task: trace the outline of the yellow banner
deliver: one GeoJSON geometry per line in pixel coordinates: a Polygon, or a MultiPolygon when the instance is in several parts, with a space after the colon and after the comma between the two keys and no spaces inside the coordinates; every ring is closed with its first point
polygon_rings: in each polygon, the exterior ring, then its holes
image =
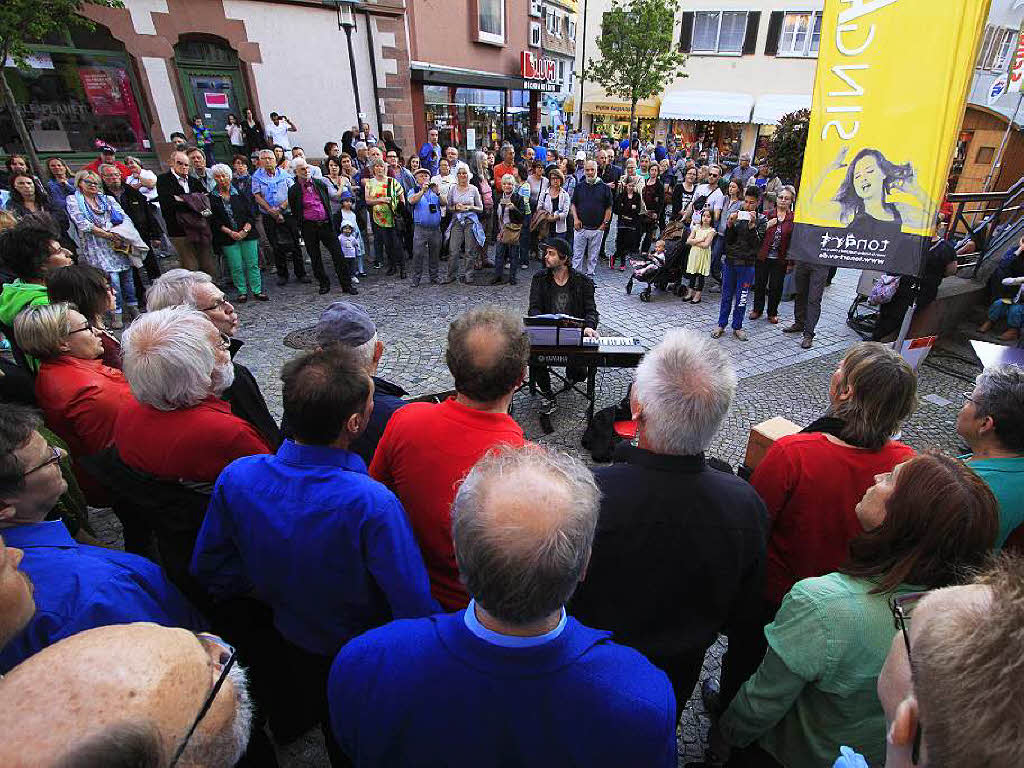
{"type": "Polygon", "coordinates": [[[901,274],[919,274],[943,195],[975,63],[978,42],[988,14],[989,0],[945,0],[941,17],[936,16],[936,0],[825,0],[809,132],[801,179],[791,258],[836,266],[884,270],[901,274]]]}
{"type": "MultiPolygon", "coordinates": [[[[630,113],[630,104],[598,102],[599,103],[589,103],[584,105],[584,112],[592,114],[620,117],[624,120],[628,120],[630,113]]],[[[636,107],[636,118],[658,118],[660,103],[638,103],[636,107]]]]}

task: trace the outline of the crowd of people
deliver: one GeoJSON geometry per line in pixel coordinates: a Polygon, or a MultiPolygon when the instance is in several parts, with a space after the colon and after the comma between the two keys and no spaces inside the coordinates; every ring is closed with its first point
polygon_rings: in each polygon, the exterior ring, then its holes
{"type": "MultiPolygon", "coordinates": [[[[16,766],[277,766],[279,750],[319,727],[331,766],[489,765],[677,766],[680,710],[698,689],[713,722],[704,766],[814,768],[1017,766],[1024,764],[1018,641],[1024,616],[1024,369],[1010,364],[984,370],[964,398],[955,429],[971,452],[962,458],[915,450],[898,437],[918,401],[917,375],[897,353],[875,341],[851,346],[830,379],[825,412],[798,434],[776,440],[747,481],[708,453],[737,397],[737,374],[717,339],[729,325],[742,340],[744,319],[776,321],[796,194],[742,157],[722,188],[720,166],[627,155],[621,172],[604,148],[577,165],[547,148],[499,148],[497,165],[482,151],[465,160],[433,134],[405,166],[391,136],[349,131],[318,169],[291,145],[284,159],[258,141],[287,142],[295,123],[274,114],[266,131],[247,113],[231,145],[258,154],[260,169],[249,175],[246,154],[219,165],[209,143],[170,156],[171,170],[151,180],[157,206],[113,194],[139,190],[108,155],[74,176],[58,170],[74,246],[32,207],[0,236],[0,328],[13,347],[0,364],[0,713],[10,723],[0,744],[0,764],[16,766]],[[254,374],[236,360],[240,319],[217,270],[222,257],[235,287],[261,298],[259,232],[268,237],[281,281],[306,278],[302,243],[323,293],[330,288],[320,249],[326,247],[340,285],[353,294],[365,245],[401,280],[411,247],[413,281],[468,280],[487,267],[484,243],[496,239],[493,281],[514,281],[536,252],[544,265],[532,278],[526,315],[561,312],[584,318],[583,334],[596,337],[599,320],[593,277],[613,215],[619,224],[608,262],[623,268],[646,246],[657,272],[675,258],[683,297],[698,303],[711,277],[721,275],[721,319],[712,335],[673,329],[642,358],[628,396],[635,437],[616,446],[612,464],[593,469],[567,453],[527,441],[509,406],[529,374],[550,413],[555,403],[548,368],[533,363],[521,314],[485,305],[467,310],[448,327],[445,360],[456,391],[441,402],[414,401],[378,373],[388,343],[367,310],[348,299],[331,303],[317,319],[314,347],[280,369],[282,418],[278,423],[254,374]],[[154,219],[138,232],[150,255],[168,241],[183,267],[153,274],[111,231],[133,214],[154,219]],[[98,541],[91,516],[108,508],[120,523],[124,549],[98,541]],[[701,678],[705,655],[721,634],[729,640],[720,675],[701,678]]],[[[819,303],[809,289],[793,326],[810,345],[819,303]]]]}

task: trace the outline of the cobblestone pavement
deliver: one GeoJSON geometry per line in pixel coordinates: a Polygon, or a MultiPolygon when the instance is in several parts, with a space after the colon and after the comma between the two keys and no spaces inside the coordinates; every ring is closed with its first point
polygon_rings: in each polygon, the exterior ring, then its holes
{"type": "MultiPolygon", "coordinates": [[[[353,298],[370,312],[386,345],[380,375],[404,387],[414,396],[451,390],[452,382],[443,360],[447,324],[463,310],[483,304],[495,304],[526,312],[530,276],[537,270],[521,271],[518,286],[440,285],[423,284],[413,289],[410,280],[373,276],[362,280],[359,297],[345,297],[336,287],[326,296],[317,296],[314,286],[291,283],[278,289],[272,273],[264,273],[272,299],[269,303],[248,303],[237,307],[242,322],[238,337],[247,343],[236,358],[250,368],[260,383],[273,413],[281,417],[279,370],[282,363],[297,353],[283,344],[284,337],[314,325],[321,311],[334,299],[353,298]]],[[[827,405],[828,381],[844,351],[860,338],[845,325],[846,312],[855,292],[857,273],[841,271],[826,293],[815,343],[811,350],[801,350],[798,340],[780,330],[792,316],[792,302],[782,304],[780,325],[745,321],[751,340],[742,343],[728,334],[721,339],[741,378],[735,403],[709,453],[734,465],[742,461],[750,426],[778,414],[804,425],[820,415],[827,405]]],[[[656,292],[650,304],[625,294],[626,274],[598,266],[597,297],[602,335],[634,335],[649,349],[670,329],[682,326],[709,333],[716,325],[719,295],[706,292],[702,305],[685,304],[673,295],[656,292]]],[[[962,452],[953,428],[962,390],[971,388],[968,381],[977,371],[954,359],[951,373],[924,366],[920,379],[921,406],[905,427],[902,438],[919,450],[934,447],[953,453],[962,452]]],[[[583,396],[564,394],[552,419],[553,433],[545,435],[539,424],[536,401],[524,391],[516,396],[512,409],[530,439],[556,446],[589,461],[589,455],[578,446],[585,420],[583,396]]],[[[685,706],[680,722],[680,765],[701,759],[709,726],[698,691],[685,706]]],[[[327,765],[319,733],[312,734],[282,751],[282,765],[292,768],[327,765]]],[[[601,371],[597,379],[597,409],[621,399],[632,376],[632,371],[601,371]]],[[[725,642],[722,638],[709,651],[702,676],[718,676],[725,642]]],[[[106,540],[117,539],[116,521],[101,515],[106,540]]],[[[482,283],[491,277],[477,274],[482,283]]]]}

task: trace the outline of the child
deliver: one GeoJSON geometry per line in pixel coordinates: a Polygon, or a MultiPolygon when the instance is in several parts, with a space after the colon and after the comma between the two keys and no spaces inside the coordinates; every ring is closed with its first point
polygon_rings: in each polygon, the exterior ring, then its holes
{"type": "Polygon", "coordinates": [[[665,240],[659,240],[654,243],[651,251],[647,256],[631,260],[631,265],[633,268],[633,277],[641,279],[648,276],[653,276],[655,272],[663,267],[665,263],[665,240]]]}
{"type": "Polygon", "coordinates": [[[355,262],[356,270],[351,273],[356,277],[365,277],[363,257],[365,253],[365,247],[362,239],[362,235],[358,228],[358,220],[354,210],[355,198],[349,190],[344,190],[340,196],[341,204],[341,226],[348,222],[353,228],[353,234],[356,240],[356,249],[355,262]]]}
{"type": "Polygon", "coordinates": [[[206,159],[207,167],[212,167],[216,162],[213,151],[214,139],[210,130],[205,127],[202,117],[196,115],[193,119],[193,129],[195,134],[196,146],[203,151],[206,159]]]}
{"type": "Polygon", "coordinates": [[[700,303],[706,277],[710,274],[711,258],[711,244],[717,234],[713,222],[713,209],[709,206],[705,206],[701,213],[700,225],[692,230],[686,242],[690,247],[687,264],[685,271],[689,279],[689,284],[683,297],[684,302],[688,300],[692,303],[700,303]]]}
{"type": "Polygon", "coordinates": [[[718,325],[711,335],[714,339],[722,336],[735,300],[732,327],[735,338],[744,342],[749,338],[742,326],[747,301],[753,284],[756,259],[767,228],[767,219],[757,212],[761,191],[754,185],[745,191],[741,209],[730,214],[727,221],[725,233],[725,249],[722,267],[722,290],[718,325]]]}
{"type": "Polygon", "coordinates": [[[417,186],[409,195],[408,202],[411,207],[414,226],[412,253],[412,286],[418,286],[423,276],[424,263],[426,261],[430,283],[439,283],[438,270],[442,236],[441,232],[442,208],[438,185],[432,181],[429,169],[421,166],[414,174],[417,186]]]}

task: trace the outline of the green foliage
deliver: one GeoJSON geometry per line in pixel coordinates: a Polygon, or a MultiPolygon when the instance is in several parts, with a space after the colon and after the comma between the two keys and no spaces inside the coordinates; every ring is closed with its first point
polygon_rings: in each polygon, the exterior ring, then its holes
{"type": "Polygon", "coordinates": [[[9,56],[20,66],[24,66],[26,56],[30,53],[28,44],[68,30],[72,26],[92,27],[93,23],[78,14],[80,10],[86,4],[115,8],[123,7],[121,0],[3,0],[0,4],[0,54],[5,62],[9,56]]]}
{"type": "Polygon", "coordinates": [[[584,77],[599,83],[608,93],[631,103],[631,122],[636,103],[660,93],[677,77],[685,77],[684,68],[687,56],[673,46],[673,34],[678,8],[678,0],[615,0],[610,10],[604,14],[600,36],[595,40],[600,53],[600,58],[592,58],[585,64],[584,77]]]}
{"type": "Polygon", "coordinates": [[[775,174],[784,180],[791,181],[799,189],[801,173],[808,134],[810,111],[806,108],[783,116],[768,146],[767,155],[769,163],[775,174]]]}

